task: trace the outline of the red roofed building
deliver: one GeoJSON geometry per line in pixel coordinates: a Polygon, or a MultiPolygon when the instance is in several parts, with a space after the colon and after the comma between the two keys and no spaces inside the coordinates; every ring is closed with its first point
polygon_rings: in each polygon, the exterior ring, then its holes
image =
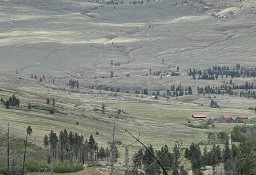
{"type": "Polygon", "coordinates": [[[232,119],[233,118],[232,114],[225,114],[224,117],[224,119],[232,119]]]}
{"type": "Polygon", "coordinates": [[[201,114],[197,113],[199,114],[192,114],[192,118],[201,119],[209,117],[206,115],[208,114],[201,114]]]}

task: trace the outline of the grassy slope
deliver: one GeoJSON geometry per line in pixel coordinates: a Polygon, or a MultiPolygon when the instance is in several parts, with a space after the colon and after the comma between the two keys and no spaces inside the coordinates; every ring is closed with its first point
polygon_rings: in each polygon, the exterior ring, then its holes
{"type": "MultiPolygon", "coordinates": [[[[107,174],[103,172],[99,169],[97,169],[89,168],[85,170],[80,172],[74,173],[63,173],[63,175],[107,175],[107,174]]],[[[29,175],[43,175],[44,173],[29,173],[29,175]]],[[[51,174],[49,173],[45,173],[46,175],[51,174]]],[[[62,175],[60,172],[59,175],[62,175]]]]}
{"type": "Polygon", "coordinates": [[[107,141],[111,139],[113,117],[116,109],[122,109],[125,114],[121,114],[121,118],[117,120],[117,138],[121,140],[126,146],[134,141],[122,130],[126,127],[136,135],[138,134],[138,127],[140,131],[140,139],[144,141],[148,144],[151,143],[155,146],[159,147],[165,144],[172,146],[175,140],[180,139],[184,140],[184,144],[188,144],[194,141],[194,139],[199,140],[207,130],[202,130],[190,128],[183,125],[190,118],[191,114],[201,112],[209,114],[212,117],[218,117],[226,113],[232,113],[236,115],[244,114],[252,118],[256,115],[252,112],[242,108],[238,109],[227,108],[217,109],[209,108],[207,105],[203,107],[197,104],[183,102],[172,97],[169,103],[163,101],[155,102],[144,97],[145,102],[140,102],[133,97],[135,100],[126,101],[110,100],[106,95],[92,94],[81,95],[60,91],[52,93],[49,90],[47,97],[53,97],[56,99],[56,108],[62,112],[62,114],[58,113],[52,115],[45,111],[33,109],[32,111],[27,111],[27,104],[30,103],[41,105],[45,105],[46,101],[46,96],[40,93],[30,92],[13,89],[11,93],[7,92],[3,89],[0,94],[3,98],[15,93],[22,100],[22,110],[18,110],[14,109],[8,110],[1,106],[0,111],[0,122],[3,127],[9,120],[12,124],[13,132],[21,137],[25,134],[24,129],[29,123],[34,130],[31,139],[35,142],[42,146],[42,140],[44,135],[49,133],[52,129],[57,132],[65,128],[82,134],[87,138],[92,134],[99,130],[99,136],[95,136],[97,141],[102,145],[107,146],[107,141]],[[108,107],[105,115],[99,111],[94,112],[93,109],[100,109],[103,102],[108,107]],[[78,120],[79,125],[75,125],[78,120]],[[29,98],[33,95],[33,99],[29,98]],[[102,102],[101,98],[105,99],[102,102]]]}

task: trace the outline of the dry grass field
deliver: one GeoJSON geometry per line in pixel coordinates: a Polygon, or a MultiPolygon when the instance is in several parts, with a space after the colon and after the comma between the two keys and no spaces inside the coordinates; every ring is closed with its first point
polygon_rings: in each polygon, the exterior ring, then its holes
{"type": "MultiPolygon", "coordinates": [[[[62,173],[64,175],[107,175],[107,173],[102,172],[106,170],[101,171],[103,170],[99,169],[97,169],[89,168],[85,170],[77,173],[62,173]]],[[[29,173],[29,175],[50,175],[50,173],[29,173]]],[[[59,175],[61,175],[61,173],[59,173],[59,175]]]]}

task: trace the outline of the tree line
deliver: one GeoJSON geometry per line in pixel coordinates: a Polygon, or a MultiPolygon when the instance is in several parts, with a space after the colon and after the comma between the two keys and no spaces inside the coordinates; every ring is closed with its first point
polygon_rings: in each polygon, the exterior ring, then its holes
{"type": "Polygon", "coordinates": [[[2,104],[8,109],[11,107],[9,106],[18,107],[20,106],[20,99],[18,98],[14,95],[13,95],[7,100],[3,100],[5,99],[1,98],[1,104],[2,104]]]}
{"type": "Polygon", "coordinates": [[[162,172],[160,167],[159,164],[157,164],[155,159],[153,155],[157,158],[163,167],[166,171],[171,173],[174,175],[188,175],[188,173],[185,169],[181,164],[181,159],[180,146],[176,143],[173,149],[174,150],[170,150],[167,145],[163,146],[160,150],[155,150],[152,145],[149,145],[147,149],[143,148],[139,149],[133,156],[132,161],[132,166],[126,170],[125,175],[160,175],[162,172]]]}
{"type": "Polygon", "coordinates": [[[106,85],[94,86],[89,86],[90,89],[96,89],[101,91],[101,90],[117,92],[131,93],[135,94],[139,94],[156,96],[171,97],[175,97],[187,95],[191,95],[193,94],[193,90],[191,86],[185,87],[182,85],[181,84],[177,86],[173,84],[174,85],[171,85],[169,89],[165,90],[167,91],[165,92],[159,90],[153,91],[155,90],[150,90],[147,88],[141,89],[137,89],[133,91],[127,90],[122,90],[121,88],[117,87],[118,88],[112,87],[110,87],[106,85]]]}
{"type": "Polygon", "coordinates": [[[206,166],[211,166],[213,170],[213,174],[239,175],[251,175],[255,174],[256,160],[256,156],[254,152],[254,147],[251,141],[246,141],[242,142],[237,146],[234,144],[230,145],[228,139],[225,144],[223,149],[218,145],[214,144],[208,152],[206,145],[203,150],[203,152],[199,144],[192,143],[189,148],[185,149],[185,158],[191,161],[192,169],[195,174],[203,174],[202,169],[206,166]],[[224,173],[222,168],[220,167],[224,167],[224,173]]]}
{"type": "MultiPolygon", "coordinates": [[[[254,134],[256,130],[256,126],[235,126],[231,133],[231,138],[227,132],[223,132],[216,133],[212,132],[208,133],[208,140],[215,140],[216,138],[221,142],[208,142],[208,144],[201,143],[193,143],[188,147],[182,150],[182,143],[180,142],[174,145],[173,149],[169,149],[167,145],[162,146],[159,150],[155,149],[152,145],[139,149],[132,157],[132,163],[130,167],[127,162],[126,164],[127,170],[125,171],[125,175],[159,175],[163,173],[161,167],[156,162],[156,157],[166,172],[175,175],[189,175],[184,165],[183,154],[185,159],[190,162],[193,173],[197,175],[201,175],[206,166],[210,166],[215,174],[238,175],[253,175],[256,169],[256,156],[255,152],[256,140],[254,134]],[[232,139],[233,144],[230,143],[232,139]]],[[[63,163],[65,166],[68,161],[72,164],[94,164],[101,160],[109,161],[112,152],[116,153],[114,162],[117,162],[118,152],[107,148],[99,147],[98,144],[92,135],[87,139],[75,132],[64,129],[57,134],[53,130],[48,134],[44,136],[43,143],[47,150],[47,160],[48,164],[58,161],[63,163]]],[[[28,139],[32,132],[32,128],[28,126],[24,144],[24,151],[22,165],[21,174],[25,174],[26,164],[28,139]]],[[[8,165],[7,174],[12,174],[9,166],[8,165]]],[[[9,136],[7,140],[10,140],[9,136]]]]}
{"type": "MultiPolygon", "coordinates": [[[[41,76],[32,74],[31,77],[31,79],[39,80],[37,81],[40,82],[46,81],[46,76],[44,75],[41,76]]],[[[55,84],[55,78],[51,79],[50,78],[49,83],[55,84]]]]}
{"type": "Polygon", "coordinates": [[[32,133],[33,131],[30,125],[29,127],[29,124],[26,130],[26,136],[24,140],[22,138],[19,140],[11,136],[10,125],[10,124],[8,121],[7,127],[7,131],[8,132],[4,133],[6,137],[5,139],[1,138],[1,141],[3,145],[1,145],[4,151],[6,151],[6,160],[2,159],[2,157],[0,157],[0,161],[2,163],[1,161],[5,161],[6,163],[6,167],[5,169],[1,169],[2,168],[4,168],[0,165],[0,174],[11,175],[18,174],[25,175],[25,166],[27,155],[28,138],[32,133]],[[14,142],[15,139],[16,147],[17,150],[19,146],[20,151],[15,150],[12,142],[14,142]]]}
{"type": "Polygon", "coordinates": [[[213,80],[217,80],[219,77],[224,78],[232,77],[231,78],[250,77],[256,77],[256,69],[254,68],[246,68],[245,66],[241,66],[241,65],[237,63],[233,68],[229,68],[228,66],[222,66],[222,67],[218,65],[208,69],[202,70],[198,70],[194,68],[190,68],[187,72],[188,75],[193,77],[193,79],[198,79],[213,80]]]}
{"type": "Polygon", "coordinates": [[[66,160],[71,162],[74,163],[94,163],[98,161],[98,158],[103,159],[108,159],[110,155],[110,149],[109,151],[108,148],[103,149],[105,148],[101,147],[100,150],[98,144],[95,140],[92,134],[87,141],[83,136],[71,131],[68,132],[65,128],[62,132],[61,130],[59,134],[58,134],[53,131],[52,131],[47,135],[45,135],[43,142],[45,147],[50,150],[50,154],[48,156],[48,162],[50,163],[51,159],[57,159],[63,162],[66,160]]]}
{"type": "MultiPolygon", "coordinates": [[[[255,174],[256,170],[256,156],[255,152],[256,140],[253,134],[256,131],[255,126],[251,127],[243,126],[236,126],[233,130],[230,139],[228,133],[222,131],[217,134],[211,132],[208,135],[209,140],[216,137],[221,141],[220,144],[213,143],[212,145],[205,145],[197,143],[192,143],[189,147],[185,149],[184,156],[191,164],[191,168],[194,174],[199,175],[203,175],[206,166],[210,166],[213,170],[213,174],[240,175],[251,175],[255,174]],[[231,144],[231,140],[236,142],[241,144],[231,144]],[[225,144],[222,146],[223,142],[225,144]]],[[[181,158],[180,148],[178,144],[176,144],[173,149],[173,151],[169,151],[168,146],[164,146],[159,150],[155,150],[151,144],[146,150],[142,148],[135,153],[133,157],[133,163],[131,167],[127,169],[125,175],[145,175],[143,174],[152,175],[157,175],[161,174],[160,166],[156,162],[152,154],[154,154],[161,163],[165,170],[170,173],[174,175],[187,175],[188,173],[182,165],[181,158]]]]}
{"type": "Polygon", "coordinates": [[[75,88],[79,88],[79,81],[77,80],[72,79],[68,81],[68,86],[72,87],[74,89],[75,88]]]}
{"type": "Polygon", "coordinates": [[[204,87],[200,87],[200,86],[197,87],[197,91],[198,95],[203,94],[203,95],[207,94],[211,94],[222,95],[227,94],[231,96],[238,96],[243,97],[256,99],[256,91],[255,91],[251,89],[255,89],[255,86],[251,83],[245,82],[245,84],[239,85],[229,85],[225,84],[220,86],[213,87],[215,86],[209,86],[209,85],[204,87]],[[247,91],[233,91],[238,89],[243,89],[247,91]]]}

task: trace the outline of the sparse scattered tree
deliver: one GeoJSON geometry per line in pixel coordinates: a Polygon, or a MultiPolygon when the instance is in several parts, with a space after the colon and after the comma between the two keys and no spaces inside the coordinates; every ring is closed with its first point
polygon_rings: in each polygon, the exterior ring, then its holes
{"type": "Polygon", "coordinates": [[[28,106],[28,110],[31,110],[32,108],[31,104],[29,102],[28,106]]]}
{"type": "Polygon", "coordinates": [[[103,102],[102,107],[102,113],[105,114],[106,106],[103,102]]]}
{"type": "Polygon", "coordinates": [[[28,127],[26,131],[26,137],[24,143],[24,154],[23,159],[22,174],[24,175],[25,173],[25,168],[26,154],[27,150],[28,136],[32,134],[32,130],[31,126],[28,126],[28,127]]]}
{"type": "Polygon", "coordinates": [[[55,106],[55,100],[56,99],[52,98],[52,106],[55,106]]]}
{"type": "Polygon", "coordinates": [[[51,99],[47,98],[46,103],[48,106],[50,104],[50,100],[51,99]]]}

